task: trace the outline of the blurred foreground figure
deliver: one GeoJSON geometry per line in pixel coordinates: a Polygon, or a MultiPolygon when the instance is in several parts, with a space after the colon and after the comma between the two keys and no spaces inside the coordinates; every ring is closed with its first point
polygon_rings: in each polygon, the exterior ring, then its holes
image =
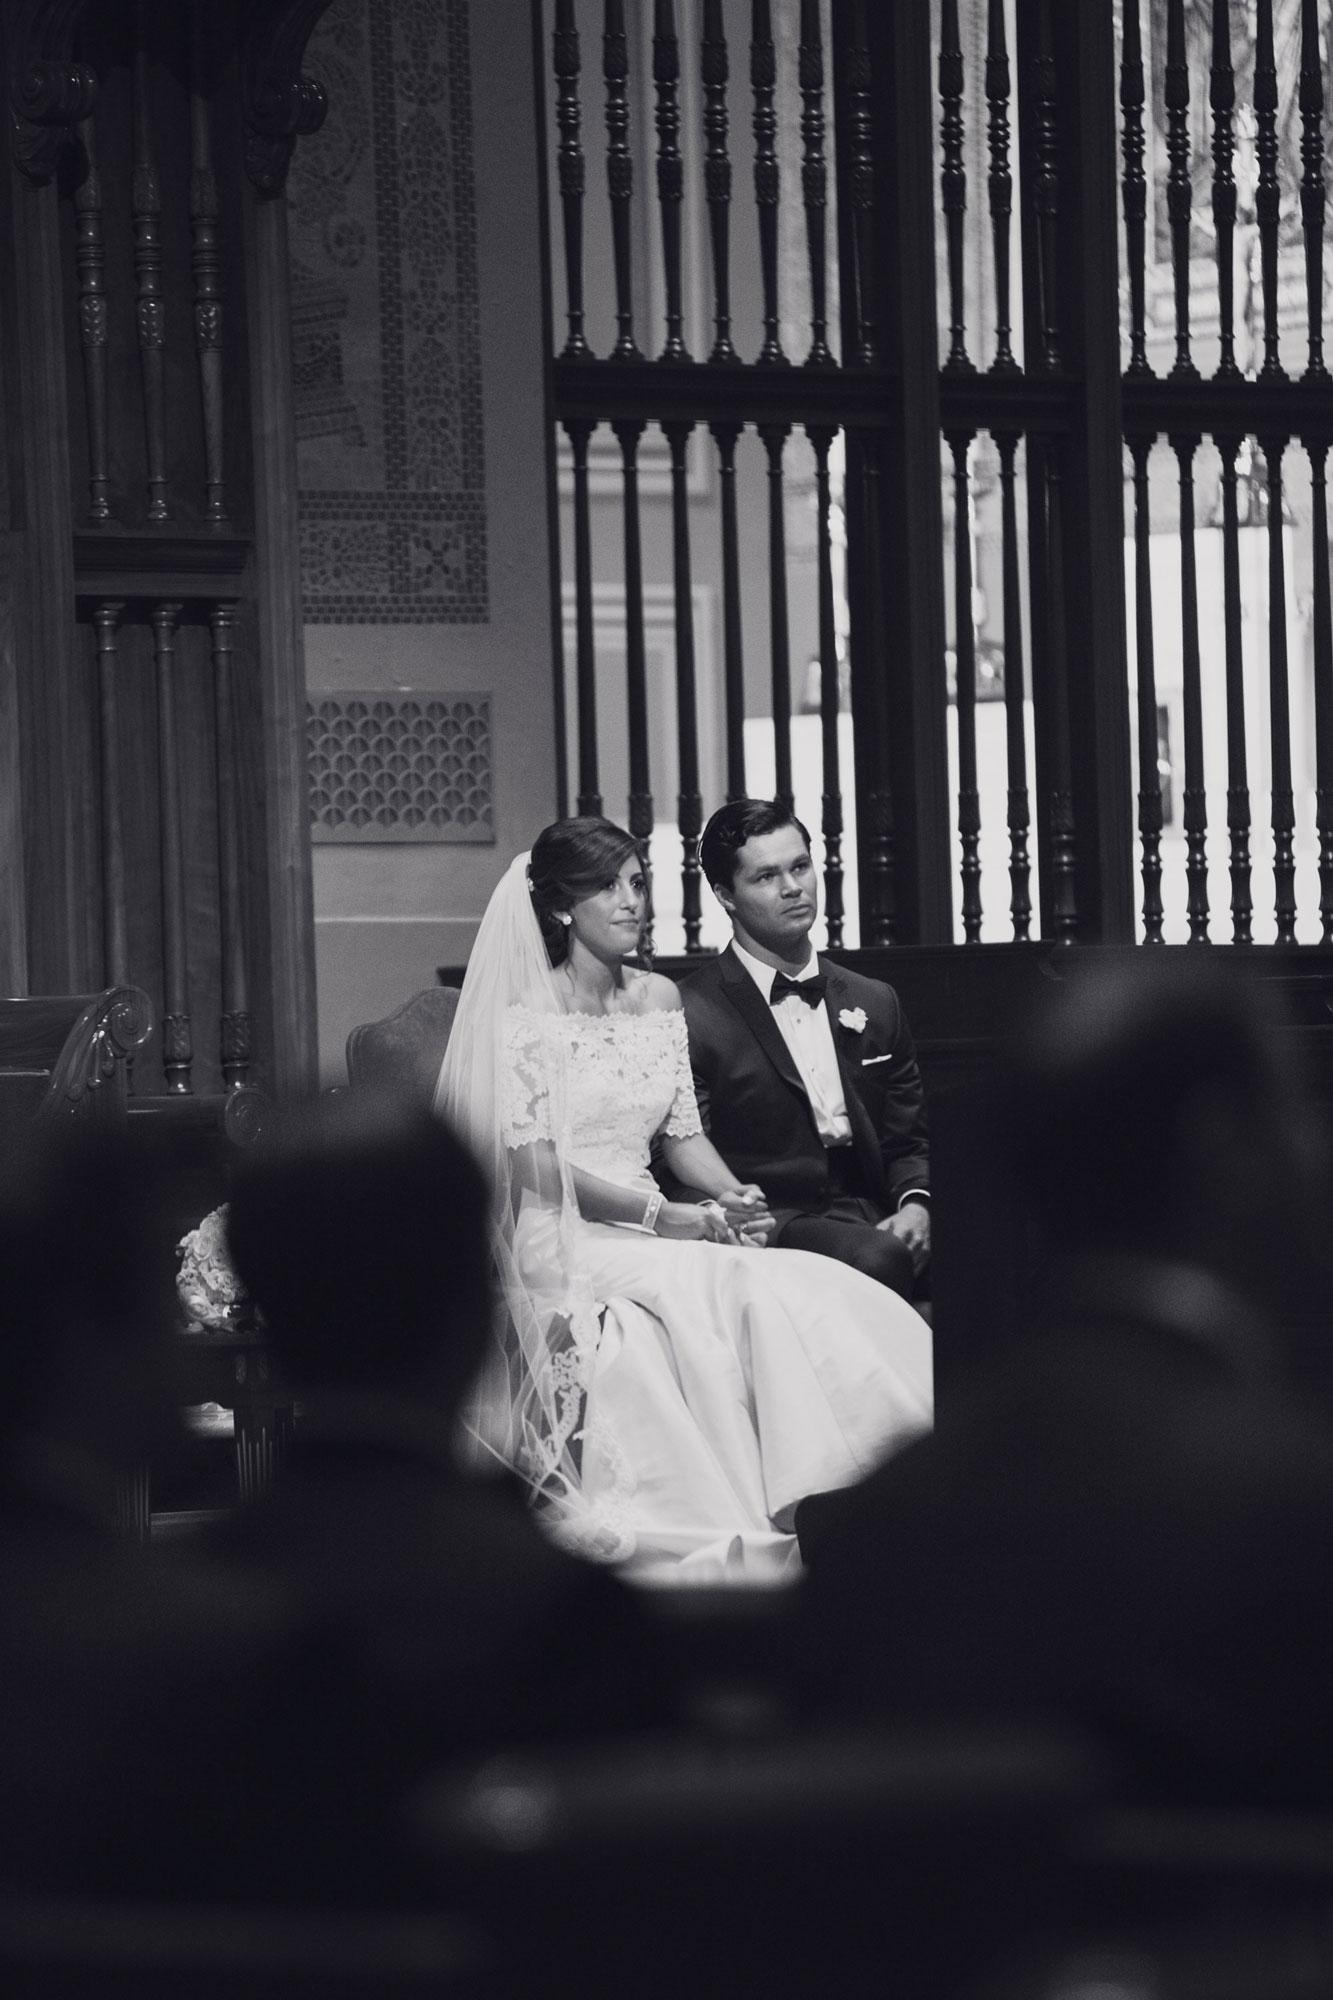
{"type": "Polygon", "coordinates": [[[995,1121],[995,1169],[1023,1190],[1048,1262],[1044,1298],[1020,1338],[961,1385],[933,1435],[906,1448],[853,1493],[820,1502],[800,1528],[811,1573],[804,1611],[809,1698],[820,1713],[1063,1718],[1102,1730],[1156,1795],[1202,1801],[1333,1805],[1333,1595],[1327,1584],[1333,1533],[1333,1440],[1286,1386],[1271,1311],[1284,1278],[1310,1269],[1328,1196],[1322,1153],[1278,1026],[1239,981],[1194,958],[1185,966],[1148,960],[1062,989],[1014,1055],[995,1121]]]}
{"type": "Polygon", "coordinates": [[[0,1319],[4,1333],[5,1377],[0,1424],[0,1892],[164,1895],[213,1893],[217,1855],[227,1868],[250,1803],[242,1747],[256,1738],[252,1691],[273,1672],[279,1629],[261,1592],[221,1588],[174,1559],[131,1542],[112,1527],[118,1482],[140,1466],[170,1427],[170,1235],[158,1226],[157,1186],[163,1166],[125,1136],[84,1126],[28,1150],[20,1178],[0,1189],[0,1319]]]}
{"type": "Polygon", "coordinates": [[[219,1532],[213,1552],[274,1586],[299,1615],[311,1649],[298,1755],[339,1775],[292,1863],[296,1889],[390,1901],[413,1892],[392,1835],[403,1790],[443,1759],[526,1742],[602,1735],[657,1720],[656,1678],[637,1600],[612,1574],[556,1550],[537,1528],[516,1480],[464,1473],[457,1460],[458,1411],[489,1336],[491,1293],[487,1190],[469,1153],[439,1121],[342,1098],[324,1099],[288,1116],[237,1168],[228,1230],[235,1266],[258,1306],[299,1411],[296,1440],[272,1488],[219,1532]]]}

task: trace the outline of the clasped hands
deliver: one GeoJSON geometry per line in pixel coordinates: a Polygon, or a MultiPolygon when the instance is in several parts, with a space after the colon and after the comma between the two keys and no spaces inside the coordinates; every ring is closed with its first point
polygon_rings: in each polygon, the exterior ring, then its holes
{"type": "Polygon", "coordinates": [[[774,1219],[762,1189],[757,1184],[737,1184],[721,1190],[715,1197],[703,1202],[669,1202],[664,1204],[657,1221],[657,1234],[682,1240],[700,1240],[727,1243],[740,1247],[762,1247],[774,1228],[774,1219]]]}
{"type": "Polygon", "coordinates": [[[902,1242],[911,1254],[914,1272],[919,1276],[930,1256],[930,1209],[924,1202],[908,1197],[899,1209],[876,1224],[879,1230],[895,1235],[902,1242]]]}

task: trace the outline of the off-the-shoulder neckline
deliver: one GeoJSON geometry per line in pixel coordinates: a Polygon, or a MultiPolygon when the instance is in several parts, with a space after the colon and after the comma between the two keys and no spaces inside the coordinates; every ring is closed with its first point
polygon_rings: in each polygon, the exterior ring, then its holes
{"type": "Polygon", "coordinates": [[[617,1010],[596,1014],[575,1010],[562,1009],[557,1012],[534,1008],[521,1000],[510,1003],[508,1011],[523,1014],[534,1020],[543,1021],[567,1020],[597,1022],[646,1020],[679,1016],[683,1020],[683,1010],[669,1007],[655,1007],[631,1010],[617,1010]]]}

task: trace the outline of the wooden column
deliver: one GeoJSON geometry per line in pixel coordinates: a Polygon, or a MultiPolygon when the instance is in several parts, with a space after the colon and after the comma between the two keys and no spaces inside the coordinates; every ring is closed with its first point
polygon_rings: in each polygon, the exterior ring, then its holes
{"type": "Polygon", "coordinates": [[[13,454],[8,494],[24,498],[8,526],[12,610],[13,680],[0,690],[0,708],[10,708],[3,760],[21,763],[20,782],[10,791],[11,772],[0,767],[3,818],[13,833],[18,800],[22,801],[22,837],[6,848],[0,871],[9,991],[61,992],[88,990],[100,981],[101,945],[96,905],[86,886],[97,878],[95,704],[73,617],[72,505],[62,257],[56,187],[52,181],[30,186],[7,160],[3,169],[8,189],[2,255],[13,340],[6,344],[8,448],[13,454]]]}
{"type": "Polygon", "coordinates": [[[863,324],[874,323],[883,366],[889,423],[884,433],[848,428],[847,441],[848,575],[857,798],[861,819],[861,919],[866,939],[948,943],[952,928],[945,712],[943,539],[937,337],[934,314],[918,309],[936,291],[931,129],[934,114],[929,11],[912,0],[888,0],[864,10],[864,41],[874,87],[866,106],[856,73],[862,26],[852,0],[833,0],[832,39],[838,104],[854,103],[863,115],[834,121],[839,150],[856,145],[858,170],[867,123],[873,164],[873,223],[846,203],[839,207],[842,343],[845,355],[861,351],[863,324]],[[874,244],[868,273],[855,234],[857,223],[874,244]],[[865,861],[892,855],[892,878],[865,861]],[[859,298],[851,276],[860,271],[869,282],[868,296],[859,298]]]}
{"type": "Polygon", "coordinates": [[[247,191],[244,203],[255,519],[255,601],[263,723],[265,816],[264,866],[266,874],[272,1009],[272,1069],[274,1088],[280,1098],[314,1091],[318,1072],[312,881],[306,761],[305,683],[298,532],[298,500],[292,382],[287,214],[284,195],[254,196],[247,191]]]}
{"type": "MultiPolygon", "coordinates": [[[[1016,0],[1022,213],[1043,215],[1045,228],[1023,230],[1025,366],[1067,386],[1067,435],[1061,455],[1063,590],[1077,903],[1081,941],[1131,942],[1134,935],[1134,828],[1128,716],[1117,240],[1116,54],[1109,8],[1065,6],[1062,0],[1016,0]]],[[[1054,708],[1041,677],[1051,672],[1049,650],[1037,653],[1034,609],[1034,683],[1037,729],[1038,797],[1051,796],[1054,750],[1047,725],[1054,708]]],[[[1043,932],[1051,929],[1052,859],[1045,816],[1039,815],[1043,932]]],[[[1030,521],[1030,548],[1037,539],[1037,523],[1030,521]]]]}

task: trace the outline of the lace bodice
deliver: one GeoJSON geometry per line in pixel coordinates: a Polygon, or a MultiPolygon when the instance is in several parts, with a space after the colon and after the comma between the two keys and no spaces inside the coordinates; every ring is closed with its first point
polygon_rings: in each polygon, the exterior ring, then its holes
{"type": "Polygon", "coordinates": [[[659,1132],[681,1139],[702,1131],[693,1089],[684,1013],[659,1009],[637,1014],[545,1015],[516,1004],[505,1012],[501,1108],[503,1136],[510,1149],[547,1139],[557,1143],[569,1163],[621,1184],[642,1182],[648,1174],[650,1140],[659,1132]]]}

